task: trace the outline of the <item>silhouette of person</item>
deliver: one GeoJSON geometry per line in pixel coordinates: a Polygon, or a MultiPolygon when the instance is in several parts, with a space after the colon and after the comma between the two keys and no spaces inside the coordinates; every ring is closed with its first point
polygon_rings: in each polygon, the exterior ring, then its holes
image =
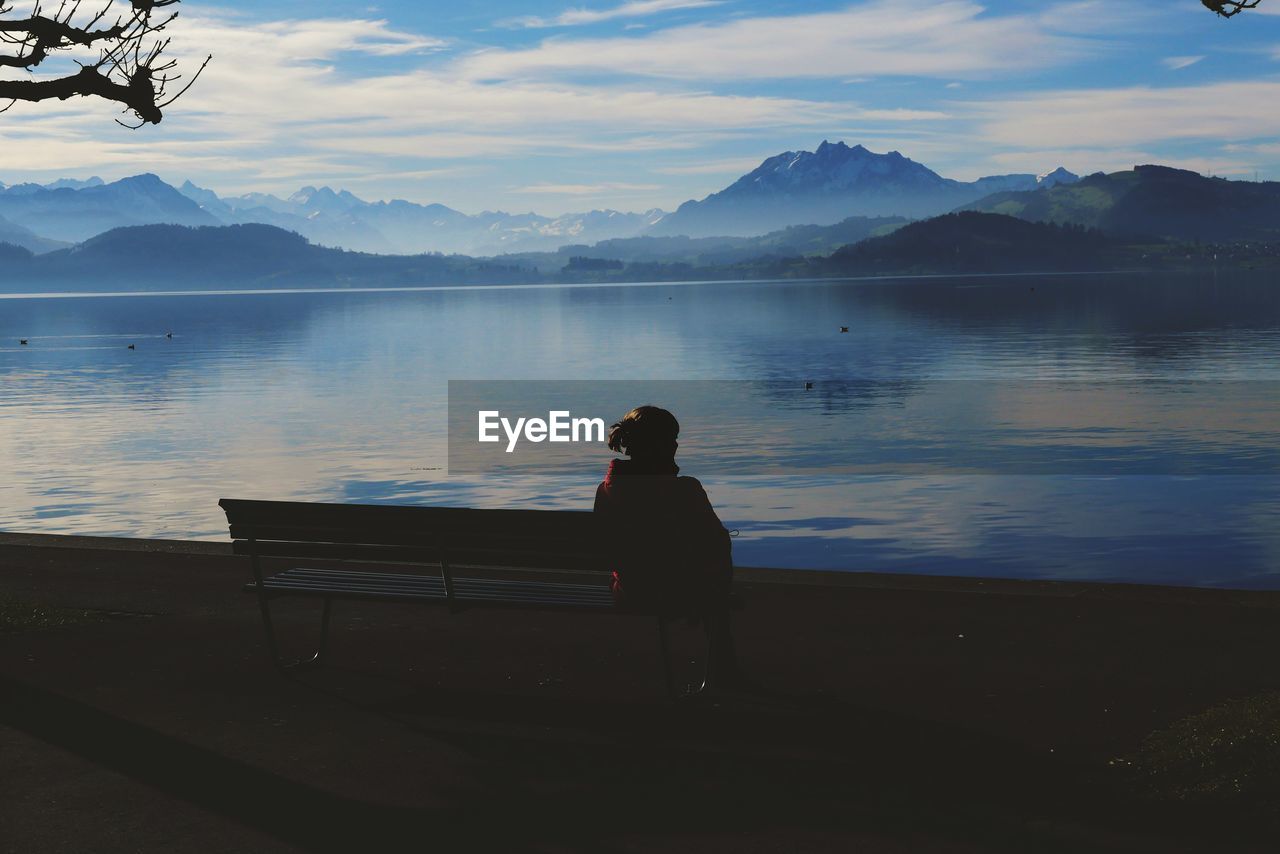
{"type": "Polygon", "coordinates": [[[710,645],[709,682],[732,682],[738,679],[736,654],[729,625],[729,595],[732,578],[731,540],[697,478],[681,476],[674,459],[678,446],[679,423],[669,411],[648,404],[635,408],[609,429],[608,448],[629,458],[611,460],[604,481],[598,485],[593,510],[605,519],[606,550],[613,562],[611,587],[620,607],[672,616],[692,616],[702,619],[710,645]]]}

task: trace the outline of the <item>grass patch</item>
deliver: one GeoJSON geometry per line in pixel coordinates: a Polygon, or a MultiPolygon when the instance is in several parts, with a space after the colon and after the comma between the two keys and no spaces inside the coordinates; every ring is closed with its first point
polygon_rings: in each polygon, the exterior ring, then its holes
{"type": "Polygon", "coordinates": [[[27,631],[55,629],[67,626],[99,621],[102,616],[94,612],[80,609],[59,608],[14,601],[0,597],[0,634],[14,634],[27,631]]]}
{"type": "Polygon", "coordinates": [[[1183,719],[1147,737],[1135,755],[1117,762],[1128,766],[1140,791],[1146,796],[1165,801],[1235,804],[1258,807],[1270,813],[1280,813],[1280,691],[1229,701],[1183,719]]]}

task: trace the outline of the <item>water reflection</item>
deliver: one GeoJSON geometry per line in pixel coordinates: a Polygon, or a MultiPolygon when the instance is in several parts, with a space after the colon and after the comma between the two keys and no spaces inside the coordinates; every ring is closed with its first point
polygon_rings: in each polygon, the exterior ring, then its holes
{"type": "Polygon", "coordinates": [[[703,477],[724,518],[744,533],[734,545],[740,562],[760,565],[1273,586],[1280,571],[1280,477],[1235,477],[1226,472],[1273,471],[1277,397],[1266,384],[1280,379],[1280,301],[1267,282],[1112,277],[546,289],[0,300],[0,529],[222,539],[226,533],[215,502],[221,496],[586,508],[604,463],[573,476],[446,477],[446,392],[449,379],[750,380],[770,422],[749,443],[724,442],[724,430],[750,434],[731,414],[715,425],[686,422],[686,464],[703,477]],[[982,451],[985,475],[915,469],[963,446],[982,451]],[[1098,469],[1031,476],[1015,465],[1029,456],[1095,460],[1098,469]],[[864,461],[889,463],[887,472],[831,475],[822,468],[852,445],[864,461]],[[792,467],[765,474],[749,465],[771,452],[792,467]],[[1116,463],[1142,461],[1112,478],[1116,463]]]}

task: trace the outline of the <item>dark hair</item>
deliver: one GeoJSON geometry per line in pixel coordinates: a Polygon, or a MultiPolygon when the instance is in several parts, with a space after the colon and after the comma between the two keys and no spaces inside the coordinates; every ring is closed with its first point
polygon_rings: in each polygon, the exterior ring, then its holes
{"type": "Polygon", "coordinates": [[[674,443],[679,433],[680,428],[678,422],[671,412],[653,405],[643,405],[635,408],[629,412],[618,422],[611,425],[608,436],[608,446],[611,451],[620,452],[625,448],[628,454],[635,450],[659,449],[674,443]]]}

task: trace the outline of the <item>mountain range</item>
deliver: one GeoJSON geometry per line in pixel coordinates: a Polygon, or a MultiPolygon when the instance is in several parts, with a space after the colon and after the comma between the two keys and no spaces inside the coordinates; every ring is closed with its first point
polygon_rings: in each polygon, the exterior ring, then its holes
{"type": "Polygon", "coordinates": [[[440,252],[491,255],[514,251],[551,250],[568,243],[634,236],[665,216],[661,210],[633,213],[599,210],[556,217],[487,211],[471,216],[440,204],[422,205],[402,200],[368,202],[345,190],[307,186],[285,199],[260,193],[224,198],[187,180],[178,191],[223,223],[266,223],[295,231],[320,244],[367,252],[411,254],[425,252],[440,252]]]}
{"type": "Polygon", "coordinates": [[[270,225],[296,233],[316,245],[381,254],[409,255],[430,252],[503,257],[544,271],[561,269],[574,257],[637,263],[732,264],[763,256],[814,256],[885,234],[916,218],[963,210],[1003,214],[1027,221],[1079,225],[1116,236],[1209,241],[1272,241],[1280,234],[1280,183],[1233,181],[1157,165],[1079,178],[1061,168],[1048,173],[991,176],[970,182],[953,181],[898,153],[876,154],[860,146],[825,142],[814,152],[788,152],[770,159],[717,194],[681,205],[675,213],[598,211],[555,217],[497,212],[469,215],[439,204],[421,205],[401,200],[368,202],[347,191],[307,186],[285,199],[257,192],[228,198],[188,182],[177,188],[148,173],[108,183],[96,178],[0,187],[0,242],[39,254],[56,251],[122,226],[169,224],[191,226],[270,225]]]}
{"type": "Polygon", "coordinates": [[[215,225],[262,223],[293,231],[320,245],[384,254],[436,252],[482,255],[548,251],[634,237],[754,237],[798,225],[832,225],[854,217],[920,217],[941,214],[995,192],[1033,189],[1073,182],[1077,177],[1061,168],[1040,177],[1030,174],[998,175],[967,183],[947,179],[896,152],[877,154],[859,145],[823,142],[815,152],[788,152],[771,158],[724,190],[697,201],[688,201],[671,215],[657,209],[638,213],[598,210],[555,217],[487,211],[469,215],[440,204],[419,204],[402,200],[368,202],[345,190],[308,186],[285,198],[263,193],[223,196],[187,181],[177,188],[149,173],[107,183],[96,177],[85,180],[65,179],[46,184],[0,185],[0,240],[42,253],[123,226],[150,224],[215,225]]]}

